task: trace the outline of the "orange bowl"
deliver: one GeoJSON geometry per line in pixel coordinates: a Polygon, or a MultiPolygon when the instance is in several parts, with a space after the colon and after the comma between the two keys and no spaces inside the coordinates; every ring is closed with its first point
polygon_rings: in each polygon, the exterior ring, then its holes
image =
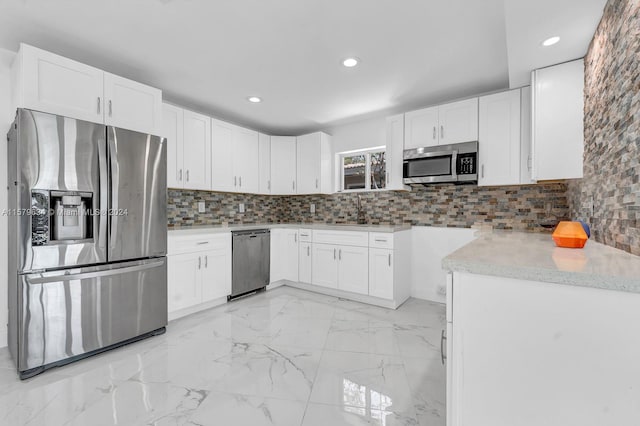
{"type": "Polygon", "coordinates": [[[558,247],[573,248],[583,248],[587,241],[588,237],[580,222],[561,221],[557,226],[552,235],[554,241],[558,247]]]}

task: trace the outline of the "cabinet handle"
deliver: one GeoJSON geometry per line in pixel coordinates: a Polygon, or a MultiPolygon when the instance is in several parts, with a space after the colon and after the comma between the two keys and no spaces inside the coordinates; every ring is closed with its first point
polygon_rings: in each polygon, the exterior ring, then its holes
{"type": "Polygon", "coordinates": [[[186,170],[186,182],[189,182],[189,170],[186,170]]]}
{"type": "Polygon", "coordinates": [[[239,186],[241,189],[242,185],[242,179],[240,175],[239,180],[239,186]]]}
{"type": "Polygon", "coordinates": [[[336,250],[334,247],[334,257],[333,255],[335,261],[336,259],[336,250]]]}
{"type": "Polygon", "coordinates": [[[341,249],[339,249],[338,254],[338,260],[341,260],[341,249]]]}
{"type": "Polygon", "coordinates": [[[297,234],[298,233],[294,234],[294,242],[298,243],[297,242],[297,234]]]}
{"type": "Polygon", "coordinates": [[[205,255],[205,268],[208,268],[208,257],[209,256],[205,255]]]}
{"type": "Polygon", "coordinates": [[[444,137],[444,127],[442,124],[440,127],[441,133],[441,135],[440,136],[442,140],[444,137]]]}
{"type": "Polygon", "coordinates": [[[307,255],[309,258],[310,254],[310,246],[307,246],[307,255]]]}
{"type": "Polygon", "coordinates": [[[209,241],[200,241],[202,242],[198,242],[195,244],[200,245],[204,245],[209,243],[209,241]]]}
{"type": "Polygon", "coordinates": [[[202,258],[200,256],[198,259],[198,269],[201,269],[201,262],[202,258]]]}
{"type": "Polygon", "coordinates": [[[318,180],[316,177],[315,184],[315,188],[318,189],[318,180]]]}
{"type": "Polygon", "coordinates": [[[391,255],[389,252],[388,257],[388,264],[390,268],[391,266],[391,255]]]}
{"type": "Polygon", "coordinates": [[[481,167],[481,177],[484,178],[485,176],[484,168],[484,164],[482,164],[481,167]]]}
{"type": "Polygon", "coordinates": [[[434,126],[433,129],[433,139],[435,140],[437,136],[436,130],[436,126],[434,126]]]}
{"type": "Polygon", "coordinates": [[[528,155],[527,160],[527,168],[530,172],[531,171],[532,165],[532,159],[531,155],[528,155]]]}
{"type": "Polygon", "coordinates": [[[440,350],[441,348],[441,359],[442,365],[445,365],[446,356],[444,353],[444,342],[445,342],[447,338],[445,332],[445,330],[442,330],[441,335],[440,350]]]}
{"type": "Polygon", "coordinates": [[[234,176],[234,187],[237,186],[237,176],[234,176]]]}
{"type": "Polygon", "coordinates": [[[109,115],[111,118],[112,114],[112,100],[109,100],[108,104],[109,106],[109,115]]]}
{"type": "Polygon", "coordinates": [[[179,169],[179,174],[178,181],[182,181],[182,169],[179,169]]]}
{"type": "Polygon", "coordinates": [[[375,239],[375,242],[387,242],[387,240],[385,239],[375,239]]]}
{"type": "Polygon", "coordinates": [[[98,97],[97,100],[97,114],[100,114],[101,112],[101,97],[98,97]]]}
{"type": "Polygon", "coordinates": [[[267,186],[268,190],[271,190],[271,182],[269,179],[267,182],[267,186]]]}
{"type": "Polygon", "coordinates": [[[295,181],[292,181],[292,188],[295,192],[295,181]]]}

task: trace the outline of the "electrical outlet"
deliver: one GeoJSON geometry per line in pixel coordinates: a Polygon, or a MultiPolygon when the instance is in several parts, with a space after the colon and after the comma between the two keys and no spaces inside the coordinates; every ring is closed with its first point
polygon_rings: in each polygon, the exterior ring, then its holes
{"type": "Polygon", "coordinates": [[[316,211],[316,207],[314,203],[311,203],[310,206],[310,213],[314,214],[316,211]]]}
{"type": "Polygon", "coordinates": [[[204,201],[199,201],[198,204],[198,212],[200,213],[204,213],[206,208],[205,203],[204,201]]]}
{"type": "Polygon", "coordinates": [[[239,203],[239,213],[245,213],[245,204],[243,203],[239,203]]]}

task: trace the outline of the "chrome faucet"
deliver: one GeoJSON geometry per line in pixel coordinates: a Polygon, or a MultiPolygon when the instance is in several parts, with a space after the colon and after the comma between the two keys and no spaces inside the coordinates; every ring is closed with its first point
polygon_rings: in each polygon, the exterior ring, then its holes
{"type": "Polygon", "coordinates": [[[366,224],[366,218],[363,210],[362,209],[362,204],[361,195],[357,194],[357,202],[356,206],[357,210],[357,223],[360,224],[366,224]]]}

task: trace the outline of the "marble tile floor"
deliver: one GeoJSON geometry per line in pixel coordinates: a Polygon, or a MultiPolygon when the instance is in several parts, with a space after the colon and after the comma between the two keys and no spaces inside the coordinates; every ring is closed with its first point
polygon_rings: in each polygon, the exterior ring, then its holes
{"type": "Polygon", "coordinates": [[[0,349],[0,425],[225,425],[234,426],[287,425],[322,426],[345,425],[445,425],[445,369],[440,360],[439,345],[440,333],[445,324],[444,306],[412,298],[395,311],[285,287],[281,287],[171,322],[165,334],[50,371],[24,382],[18,380],[6,348],[0,349]]]}

